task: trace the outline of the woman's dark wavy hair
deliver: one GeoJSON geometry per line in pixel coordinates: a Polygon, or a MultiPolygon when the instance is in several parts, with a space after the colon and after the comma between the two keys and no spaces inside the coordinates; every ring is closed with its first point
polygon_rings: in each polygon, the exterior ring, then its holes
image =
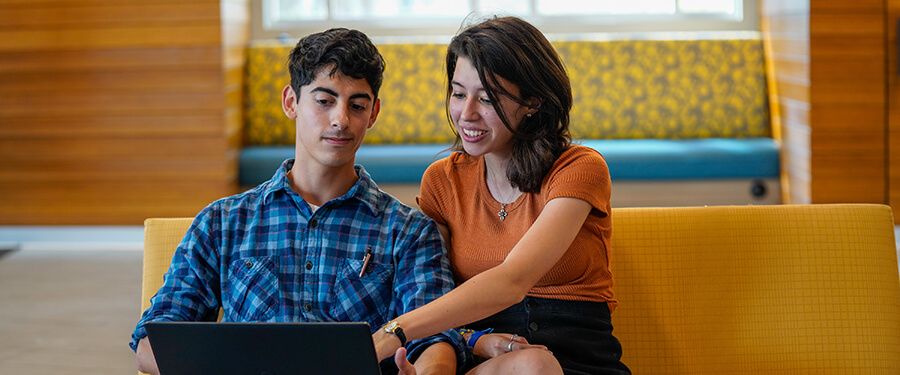
{"type": "MultiPolygon", "coordinates": [[[[467,28],[453,38],[448,48],[446,59],[448,83],[446,100],[448,105],[453,89],[451,84],[458,57],[465,57],[472,63],[500,119],[513,135],[512,156],[506,171],[507,176],[513,186],[524,192],[538,192],[544,178],[558,158],[571,145],[571,137],[569,133],[569,114],[573,100],[570,82],[563,62],[553,47],[539,30],[524,20],[514,17],[495,17],[467,28]],[[502,94],[522,105],[529,105],[528,99],[536,98],[540,103],[536,113],[523,119],[516,129],[510,124],[510,120],[502,110],[499,98],[502,94]],[[514,96],[499,84],[498,76],[518,87],[519,97],[514,96]]],[[[463,151],[461,138],[453,126],[456,137],[452,150],[463,151]]]]}
{"type": "Polygon", "coordinates": [[[365,79],[370,86],[376,99],[383,80],[383,74],[385,67],[384,59],[370,39],[363,32],[342,28],[333,28],[323,32],[312,34],[300,39],[295,47],[290,53],[287,64],[291,79],[290,83],[299,101],[300,88],[312,82],[320,68],[331,67],[329,76],[339,72],[346,76],[356,79],[365,79]]]}

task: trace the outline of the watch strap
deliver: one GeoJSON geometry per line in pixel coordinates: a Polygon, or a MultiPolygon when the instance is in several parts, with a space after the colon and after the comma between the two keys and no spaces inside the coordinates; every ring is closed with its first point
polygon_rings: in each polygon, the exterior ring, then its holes
{"type": "Polygon", "coordinates": [[[384,330],[388,333],[395,335],[401,342],[401,346],[406,346],[407,340],[405,334],[402,329],[396,321],[391,321],[385,325],[384,330]]]}

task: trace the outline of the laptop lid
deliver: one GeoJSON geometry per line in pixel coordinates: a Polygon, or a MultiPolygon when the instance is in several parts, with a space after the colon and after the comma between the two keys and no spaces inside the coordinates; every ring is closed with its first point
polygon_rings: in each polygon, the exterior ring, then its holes
{"type": "Polygon", "coordinates": [[[274,375],[305,374],[324,375],[339,374],[380,375],[380,370],[374,348],[369,325],[363,322],[309,323],[233,323],[211,322],[149,322],[145,326],[161,375],[233,374],[240,375],[274,375]]]}

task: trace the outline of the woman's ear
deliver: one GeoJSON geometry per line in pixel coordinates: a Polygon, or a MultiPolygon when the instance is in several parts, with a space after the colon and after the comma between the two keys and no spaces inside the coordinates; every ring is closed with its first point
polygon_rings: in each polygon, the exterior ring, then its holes
{"type": "Polygon", "coordinates": [[[537,112],[541,105],[543,101],[543,99],[536,97],[531,97],[526,100],[527,105],[529,108],[529,114],[533,114],[537,112]]]}

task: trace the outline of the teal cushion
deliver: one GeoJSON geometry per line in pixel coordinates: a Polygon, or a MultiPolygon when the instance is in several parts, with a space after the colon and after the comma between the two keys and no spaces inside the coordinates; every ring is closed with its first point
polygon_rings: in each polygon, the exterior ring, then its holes
{"type": "Polygon", "coordinates": [[[583,140],[578,143],[598,150],[604,157],[608,164],[612,180],[652,180],[753,178],[778,178],[780,173],[778,142],[771,138],[709,138],[703,139],[668,140],[650,139],[583,140]]]}
{"type": "MultiPolygon", "coordinates": [[[[575,142],[598,150],[606,158],[612,180],[687,180],[745,178],[777,178],[780,172],[778,143],[770,138],[711,138],[703,139],[668,140],[650,139],[579,140],[575,142]]],[[[356,163],[362,165],[377,183],[419,183],[426,168],[435,161],[448,155],[449,144],[395,144],[391,145],[363,145],[357,152],[356,163]]],[[[254,146],[243,149],[240,157],[239,178],[241,186],[253,186],[268,180],[283,161],[294,156],[294,148],[289,146],[254,146]]]]}

